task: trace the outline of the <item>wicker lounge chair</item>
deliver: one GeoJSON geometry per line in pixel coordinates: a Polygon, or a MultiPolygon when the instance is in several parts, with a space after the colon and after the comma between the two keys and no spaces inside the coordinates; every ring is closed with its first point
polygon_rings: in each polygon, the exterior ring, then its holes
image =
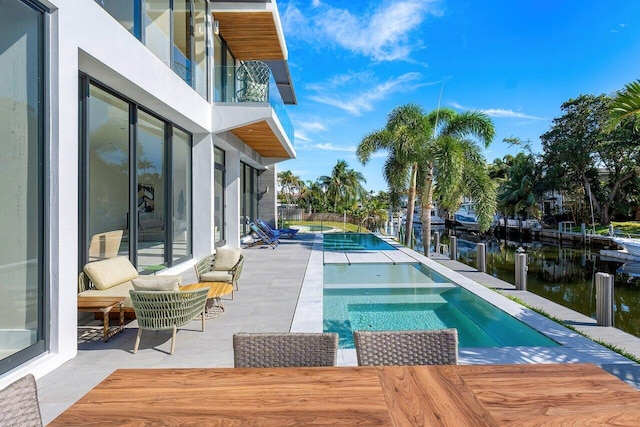
{"type": "Polygon", "coordinates": [[[190,291],[139,291],[131,290],[130,294],[139,327],[133,353],[137,352],[139,346],[142,329],[155,330],[172,330],[171,354],[174,353],[177,328],[185,325],[194,320],[198,315],[202,315],[202,331],[205,331],[205,306],[209,289],[209,287],[190,291]]]}
{"type": "Polygon", "coordinates": [[[289,238],[293,238],[299,230],[297,229],[286,228],[284,229],[276,229],[272,228],[269,224],[261,219],[256,219],[256,224],[267,234],[272,237],[278,238],[283,237],[289,238]]]}
{"type": "Polygon", "coordinates": [[[38,399],[36,382],[33,375],[29,374],[12,383],[4,389],[0,391],[0,427],[9,426],[43,426],[38,399]]]}
{"type": "Polygon", "coordinates": [[[358,365],[362,366],[377,365],[424,365],[447,364],[458,364],[458,338],[456,329],[444,329],[442,330],[400,331],[354,331],[353,335],[357,354],[358,365]]]}
{"type": "MultiPolygon", "coordinates": [[[[239,249],[238,250],[218,248],[216,252],[218,256],[218,261],[216,264],[216,254],[209,255],[203,258],[194,265],[195,272],[199,282],[224,282],[233,284],[233,290],[238,290],[238,281],[241,275],[244,262],[244,258],[239,249]]],[[[233,299],[234,296],[232,291],[231,298],[233,299]]]]}
{"type": "Polygon", "coordinates": [[[337,358],[338,335],[334,333],[238,333],[233,335],[234,367],[284,367],[335,366],[337,358]]]}
{"type": "Polygon", "coordinates": [[[263,242],[263,244],[271,246],[274,250],[278,245],[280,240],[276,237],[272,237],[267,234],[253,222],[248,222],[248,224],[254,233],[258,236],[259,240],[263,242]]]}

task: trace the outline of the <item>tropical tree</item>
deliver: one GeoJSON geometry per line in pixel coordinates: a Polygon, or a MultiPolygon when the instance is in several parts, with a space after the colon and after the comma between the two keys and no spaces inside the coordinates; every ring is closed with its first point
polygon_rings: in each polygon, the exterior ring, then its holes
{"type": "Polygon", "coordinates": [[[544,152],[543,157],[547,170],[547,183],[551,177],[556,180],[552,183],[559,191],[566,191],[574,187],[577,181],[581,184],[587,202],[592,210],[592,216],[599,214],[601,224],[608,224],[618,205],[632,189],[634,181],[640,171],[640,135],[633,130],[637,128],[638,119],[632,116],[622,119],[619,125],[613,129],[609,127],[609,115],[612,99],[604,95],[581,95],[562,104],[563,115],[554,119],[551,129],[541,136],[542,145],[544,152]]]}
{"type": "Polygon", "coordinates": [[[413,216],[415,205],[417,186],[417,178],[420,154],[426,142],[426,133],[423,108],[411,103],[396,108],[388,115],[386,126],[365,136],[358,146],[355,154],[364,165],[370,160],[373,154],[381,150],[385,150],[389,153],[382,172],[389,186],[392,204],[396,204],[399,194],[406,191],[408,200],[406,218],[406,229],[404,245],[409,246],[412,233],[413,216]]]}
{"type": "Polygon", "coordinates": [[[640,130],[640,79],[634,82],[628,83],[622,91],[618,92],[609,108],[610,120],[608,127],[611,129],[619,125],[624,119],[634,117],[636,118],[634,129],[636,131],[640,130]]]}
{"type": "Polygon", "coordinates": [[[518,153],[513,159],[508,170],[508,179],[501,183],[498,193],[498,205],[501,211],[507,214],[526,214],[537,218],[541,215],[539,203],[543,193],[540,179],[539,178],[542,174],[533,154],[518,153]]]}
{"type": "Polygon", "coordinates": [[[295,192],[299,192],[299,191],[304,184],[302,180],[298,176],[294,175],[291,171],[288,170],[279,172],[277,176],[281,191],[284,196],[286,202],[289,206],[292,202],[292,196],[295,192]]]}
{"type": "Polygon", "coordinates": [[[349,168],[347,162],[343,160],[338,160],[332,171],[331,176],[322,176],[318,178],[320,185],[324,187],[326,196],[332,206],[332,212],[338,213],[346,210],[354,205],[357,201],[365,196],[366,192],[363,185],[366,181],[362,173],[349,168]]]}
{"type": "Polygon", "coordinates": [[[480,231],[489,229],[496,210],[496,188],[488,173],[485,160],[478,142],[485,148],[492,142],[495,132],[493,123],[487,115],[481,112],[471,111],[460,113],[450,109],[437,109],[424,117],[428,140],[420,152],[419,173],[419,185],[421,205],[421,219],[423,232],[424,252],[427,257],[430,251],[431,213],[436,182],[441,207],[451,211],[459,208],[463,195],[471,195],[475,203],[480,231]]]}

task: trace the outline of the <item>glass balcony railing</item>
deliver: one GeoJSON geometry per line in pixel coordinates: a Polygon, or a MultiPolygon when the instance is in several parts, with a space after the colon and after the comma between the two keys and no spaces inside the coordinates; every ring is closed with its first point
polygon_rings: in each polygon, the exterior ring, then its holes
{"type": "Polygon", "coordinates": [[[214,67],[215,76],[214,95],[215,102],[243,103],[270,103],[291,143],[294,144],[294,129],[274,79],[269,68],[263,61],[245,61],[239,66],[214,67]]]}

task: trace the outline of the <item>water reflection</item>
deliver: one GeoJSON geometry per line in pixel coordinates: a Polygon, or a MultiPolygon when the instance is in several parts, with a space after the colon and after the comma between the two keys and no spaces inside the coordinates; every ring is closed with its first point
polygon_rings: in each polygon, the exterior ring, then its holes
{"type": "MultiPolygon", "coordinates": [[[[615,275],[615,327],[634,335],[640,337],[640,263],[626,263],[602,258],[597,250],[561,247],[540,242],[517,242],[505,240],[490,239],[481,241],[487,246],[487,273],[510,283],[515,283],[515,257],[517,248],[522,247],[529,256],[527,284],[527,290],[538,295],[595,319],[595,273],[602,272],[615,275]]],[[[473,267],[477,265],[476,243],[479,239],[464,235],[458,237],[458,260],[473,267]]],[[[448,236],[443,236],[442,243],[448,243],[448,236]]],[[[422,251],[421,245],[415,250],[422,251]]]]}

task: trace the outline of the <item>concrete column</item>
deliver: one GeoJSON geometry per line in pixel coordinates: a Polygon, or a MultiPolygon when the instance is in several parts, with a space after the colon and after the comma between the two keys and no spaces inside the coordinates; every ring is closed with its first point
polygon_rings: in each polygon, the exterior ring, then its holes
{"type": "Polygon", "coordinates": [[[214,231],[213,227],[214,223],[214,150],[212,134],[194,134],[193,139],[192,161],[193,167],[193,187],[192,191],[193,197],[192,203],[193,211],[193,237],[193,256],[196,260],[201,258],[214,252],[214,231]]]}
{"type": "Polygon", "coordinates": [[[596,318],[598,326],[614,326],[614,278],[612,275],[605,273],[596,273],[596,318]]]}
{"type": "Polygon", "coordinates": [[[486,245],[483,243],[477,243],[476,245],[477,259],[477,270],[481,272],[485,273],[487,272],[486,259],[486,245]]]}
{"type": "Polygon", "coordinates": [[[435,232],[433,233],[434,237],[434,252],[437,253],[439,252],[440,240],[440,234],[439,232],[435,232]]]}

